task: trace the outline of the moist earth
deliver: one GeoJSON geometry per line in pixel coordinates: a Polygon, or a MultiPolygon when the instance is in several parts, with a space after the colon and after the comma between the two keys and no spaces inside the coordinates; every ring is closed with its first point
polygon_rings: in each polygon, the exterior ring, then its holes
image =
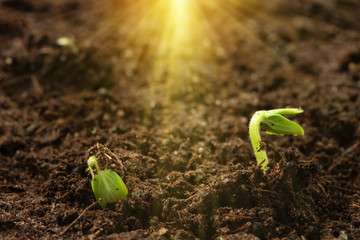
{"type": "Polygon", "coordinates": [[[162,59],[156,50],[161,41],[163,17],[151,13],[154,7],[144,1],[110,1],[104,2],[71,0],[59,1],[1,0],[0,5],[0,234],[2,239],[235,239],[360,239],[360,110],[360,2],[351,0],[261,1],[196,1],[203,20],[201,27],[208,35],[194,35],[193,43],[206,43],[192,49],[204,54],[193,62],[184,55],[177,55],[182,69],[179,73],[169,67],[160,71],[162,77],[156,78],[157,61],[163,69],[171,60],[162,59]],[[290,117],[304,128],[305,136],[279,136],[261,135],[271,162],[266,174],[257,166],[248,135],[248,122],[256,110],[301,106],[305,113],[290,117]],[[129,191],[128,197],[103,209],[98,204],[86,210],[95,200],[91,187],[91,176],[87,166],[87,157],[95,154],[102,166],[114,169],[123,179],[129,191]],[[65,36],[73,39],[79,51],[57,44],[57,39],[65,36]],[[143,18],[151,24],[141,24],[143,18]]]}

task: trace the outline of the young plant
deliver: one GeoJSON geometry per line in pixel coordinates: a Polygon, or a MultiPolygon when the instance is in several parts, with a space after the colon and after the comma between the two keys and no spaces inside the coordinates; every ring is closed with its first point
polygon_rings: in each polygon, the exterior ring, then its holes
{"type": "Polygon", "coordinates": [[[72,39],[66,37],[62,37],[58,39],[56,40],[58,41],[56,41],[58,45],[62,46],[66,46],[70,48],[74,54],[78,54],[79,50],[78,48],[72,39]]]}
{"type": "Polygon", "coordinates": [[[100,203],[99,203],[102,208],[106,207],[107,203],[111,203],[116,202],[121,199],[125,199],[128,192],[126,187],[119,175],[111,169],[100,170],[97,162],[97,158],[95,156],[91,156],[88,160],[88,164],[92,177],[92,181],[91,183],[93,192],[97,201],[100,199],[100,203]]]}
{"type": "Polygon", "coordinates": [[[268,170],[268,158],[266,153],[264,144],[261,140],[260,133],[260,123],[264,124],[266,128],[266,133],[273,135],[304,135],[304,131],[301,126],[294,122],[281,115],[284,114],[296,114],[304,112],[302,109],[292,108],[281,108],[283,109],[263,110],[255,112],[251,119],[249,126],[249,133],[251,141],[255,154],[256,159],[258,164],[262,166],[264,173],[268,170]]]}

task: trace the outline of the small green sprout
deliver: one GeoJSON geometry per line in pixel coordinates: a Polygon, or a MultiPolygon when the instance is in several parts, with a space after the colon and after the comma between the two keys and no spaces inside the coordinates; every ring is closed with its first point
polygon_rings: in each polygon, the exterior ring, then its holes
{"type": "Polygon", "coordinates": [[[255,112],[251,119],[249,126],[249,133],[252,145],[255,153],[256,159],[258,164],[262,166],[264,173],[268,170],[268,158],[265,150],[264,145],[261,140],[260,133],[260,123],[264,124],[266,128],[266,133],[273,135],[304,135],[304,131],[301,126],[294,122],[281,115],[284,114],[296,114],[304,112],[299,108],[281,108],[283,109],[263,110],[255,112]]]}
{"type": "Polygon", "coordinates": [[[97,201],[100,199],[100,203],[99,203],[102,208],[106,207],[107,203],[111,203],[116,202],[121,199],[125,199],[128,192],[126,187],[119,175],[111,169],[100,170],[98,166],[97,159],[95,156],[91,156],[88,160],[88,164],[92,177],[92,184],[91,182],[93,192],[97,201]]]}
{"type": "Polygon", "coordinates": [[[61,46],[65,46],[70,47],[70,48],[74,54],[78,54],[79,50],[78,48],[72,39],[70,39],[72,38],[62,37],[57,39],[56,43],[61,46]]]}

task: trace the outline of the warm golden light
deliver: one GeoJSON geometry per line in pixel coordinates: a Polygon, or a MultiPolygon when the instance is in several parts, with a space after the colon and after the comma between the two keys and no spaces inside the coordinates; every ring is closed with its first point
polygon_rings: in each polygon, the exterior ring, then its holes
{"type": "Polygon", "coordinates": [[[175,7],[181,7],[186,4],[184,3],[188,1],[189,0],[173,0],[175,7]]]}
{"type": "Polygon", "coordinates": [[[200,35],[203,30],[200,26],[200,18],[196,3],[192,0],[174,0],[172,1],[167,1],[168,14],[166,20],[166,25],[159,41],[154,65],[152,82],[150,82],[150,86],[157,90],[157,84],[161,82],[165,82],[166,101],[176,98],[180,98],[192,91],[190,82],[195,73],[196,63],[200,53],[196,50],[201,48],[201,42],[200,35]]]}
{"type": "MultiPolygon", "coordinates": [[[[102,31],[111,31],[114,40],[112,43],[107,42],[111,50],[111,44],[115,45],[114,49],[121,49],[115,63],[119,68],[119,72],[130,79],[137,74],[144,79],[146,105],[144,119],[153,117],[154,111],[161,116],[161,123],[165,128],[175,125],[168,122],[174,121],[174,115],[179,116],[181,120],[190,114],[188,106],[196,105],[196,101],[201,101],[207,95],[207,91],[214,91],[213,87],[221,84],[223,73],[233,73],[235,78],[240,77],[232,70],[237,67],[232,65],[236,61],[233,56],[237,49],[244,51],[249,51],[260,48],[266,50],[267,54],[274,58],[278,57],[275,52],[253,32],[258,26],[249,16],[262,14],[266,18],[264,14],[258,11],[256,4],[243,0],[143,0],[129,1],[115,1],[108,3],[107,21],[96,35],[101,36],[102,31]],[[244,44],[249,47],[245,49],[238,44],[244,44]],[[161,106],[161,114],[158,110],[157,106],[161,106]]],[[[250,61],[257,61],[261,67],[262,56],[254,54],[246,54],[255,58],[250,61]]],[[[247,61],[242,58],[238,61],[247,61]]]]}

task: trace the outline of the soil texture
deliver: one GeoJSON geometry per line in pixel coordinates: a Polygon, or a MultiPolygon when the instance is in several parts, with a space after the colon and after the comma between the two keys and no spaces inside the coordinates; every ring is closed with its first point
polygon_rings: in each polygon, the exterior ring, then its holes
{"type": "Polygon", "coordinates": [[[0,0],[0,239],[281,239],[360,239],[360,6],[357,0],[276,0],[272,1],[190,0],[117,1],[43,0],[0,0]],[[305,128],[305,136],[276,136],[261,134],[271,163],[266,175],[257,165],[248,134],[249,119],[256,110],[301,106],[305,113],[288,117],[305,128]],[[92,154],[97,156],[103,168],[108,167],[118,172],[128,189],[127,199],[109,205],[104,209],[95,203],[87,161],[92,154]],[[60,37],[68,37],[72,42],[65,46],[57,44],[60,37]]]}

